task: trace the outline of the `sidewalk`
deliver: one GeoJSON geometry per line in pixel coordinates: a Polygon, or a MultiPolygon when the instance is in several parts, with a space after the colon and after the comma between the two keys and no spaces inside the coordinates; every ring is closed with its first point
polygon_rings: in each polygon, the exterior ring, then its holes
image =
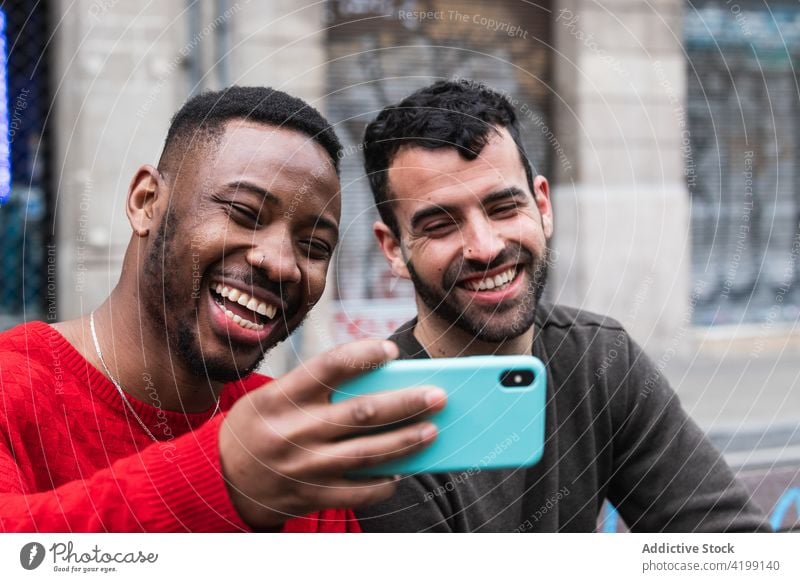
{"type": "MultiPolygon", "coordinates": [[[[785,342],[776,348],[755,351],[746,343],[731,349],[702,354],[693,359],[676,358],[668,362],[665,373],[689,414],[708,434],[710,439],[723,454],[727,462],[751,493],[753,502],[761,509],[775,531],[800,531],[800,349],[785,342]]],[[[606,506],[599,522],[599,531],[625,531],[625,527],[616,513],[606,506]]]]}
{"type": "Polygon", "coordinates": [[[763,352],[755,357],[748,353],[732,352],[722,356],[698,355],[694,360],[676,359],[669,362],[665,370],[665,374],[681,399],[683,406],[695,420],[708,432],[737,432],[741,430],[752,430],[771,426],[800,425],[800,351],[793,348],[780,351],[763,352]]]}

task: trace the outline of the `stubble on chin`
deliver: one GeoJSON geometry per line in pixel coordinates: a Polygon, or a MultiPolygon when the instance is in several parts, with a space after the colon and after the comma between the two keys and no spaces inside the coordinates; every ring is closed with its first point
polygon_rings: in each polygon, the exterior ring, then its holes
{"type": "Polygon", "coordinates": [[[534,324],[536,310],[546,284],[549,262],[549,248],[546,246],[544,255],[538,260],[534,260],[525,267],[526,287],[522,295],[515,303],[485,314],[481,307],[465,304],[455,299],[459,288],[454,284],[458,276],[451,271],[460,269],[452,266],[443,278],[444,283],[451,282],[448,287],[440,289],[428,284],[420,277],[411,260],[406,263],[418,297],[432,313],[478,340],[490,343],[496,343],[515,338],[523,334],[534,324]],[[508,321],[497,322],[498,318],[508,321]]]}
{"type": "Polygon", "coordinates": [[[232,342],[229,346],[230,353],[225,357],[213,357],[203,351],[200,343],[198,329],[181,324],[177,332],[176,350],[178,355],[187,366],[193,375],[213,381],[226,383],[238,380],[247,376],[259,368],[270,348],[266,349],[254,358],[252,362],[244,366],[237,366],[235,357],[237,348],[232,342]]]}

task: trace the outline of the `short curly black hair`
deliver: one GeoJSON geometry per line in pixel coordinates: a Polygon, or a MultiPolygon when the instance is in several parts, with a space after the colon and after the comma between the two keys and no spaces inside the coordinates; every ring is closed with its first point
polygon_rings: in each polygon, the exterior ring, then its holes
{"type": "Polygon", "coordinates": [[[400,232],[392,206],[388,182],[388,170],[394,157],[401,148],[409,146],[423,147],[428,149],[453,148],[466,160],[476,159],[498,127],[506,128],[517,146],[531,192],[533,192],[533,172],[520,136],[520,125],[514,108],[506,97],[479,82],[463,79],[450,81],[440,81],[414,92],[399,103],[384,108],[375,120],[367,126],[363,141],[365,169],[381,219],[399,239],[400,232]]]}
{"type": "Polygon", "coordinates": [[[329,122],[314,108],[303,100],[269,87],[231,86],[218,91],[207,91],[189,99],[173,116],[158,165],[159,172],[167,172],[184,157],[189,149],[203,146],[221,136],[226,122],[235,119],[243,119],[298,131],[307,135],[323,147],[330,156],[333,167],[338,175],[342,146],[329,122]]]}

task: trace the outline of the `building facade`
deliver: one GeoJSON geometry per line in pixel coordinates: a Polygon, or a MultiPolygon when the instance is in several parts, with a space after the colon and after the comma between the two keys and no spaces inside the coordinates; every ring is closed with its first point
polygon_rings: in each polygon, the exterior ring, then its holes
{"type": "MultiPolygon", "coordinates": [[[[333,0],[315,3],[202,0],[139,5],[115,0],[81,0],[73,2],[54,1],[35,11],[41,23],[13,36],[40,39],[38,63],[15,75],[41,81],[10,84],[9,102],[25,98],[38,118],[16,142],[15,213],[6,207],[2,232],[6,278],[0,292],[5,327],[24,317],[68,318],[87,313],[114,287],[130,232],[123,207],[128,180],[140,163],[156,163],[171,115],[192,93],[233,83],[269,85],[303,97],[329,115],[343,141],[343,236],[325,298],[302,329],[269,360],[275,373],[330,345],[358,337],[385,335],[415,311],[409,283],[393,279],[371,236],[371,223],[377,215],[361,167],[359,143],[365,124],[386,104],[435,79],[476,78],[509,96],[519,112],[532,165],[551,180],[556,219],[549,299],[608,314],[622,321],[655,359],[689,355],[710,336],[792,338],[798,311],[798,209],[796,168],[797,86],[791,60],[797,45],[800,8],[780,2],[769,12],[756,0],[685,2],[546,0],[538,3],[504,0],[488,4],[474,0],[333,0]]],[[[20,60],[22,43],[10,43],[12,63],[20,60]]]]}

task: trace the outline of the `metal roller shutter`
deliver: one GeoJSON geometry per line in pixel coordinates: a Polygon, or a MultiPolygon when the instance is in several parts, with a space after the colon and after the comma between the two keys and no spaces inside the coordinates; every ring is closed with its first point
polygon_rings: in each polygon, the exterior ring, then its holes
{"type": "Polygon", "coordinates": [[[692,199],[693,279],[703,290],[694,313],[695,323],[703,325],[751,323],[771,324],[796,319],[800,313],[800,293],[798,259],[800,252],[800,173],[798,169],[798,143],[800,124],[796,63],[800,47],[800,7],[797,2],[749,0],[708,0],[687,3],[685,15],[685,41],[688,58],[689,147],[684,150],[687,180],[692,199]]]}

